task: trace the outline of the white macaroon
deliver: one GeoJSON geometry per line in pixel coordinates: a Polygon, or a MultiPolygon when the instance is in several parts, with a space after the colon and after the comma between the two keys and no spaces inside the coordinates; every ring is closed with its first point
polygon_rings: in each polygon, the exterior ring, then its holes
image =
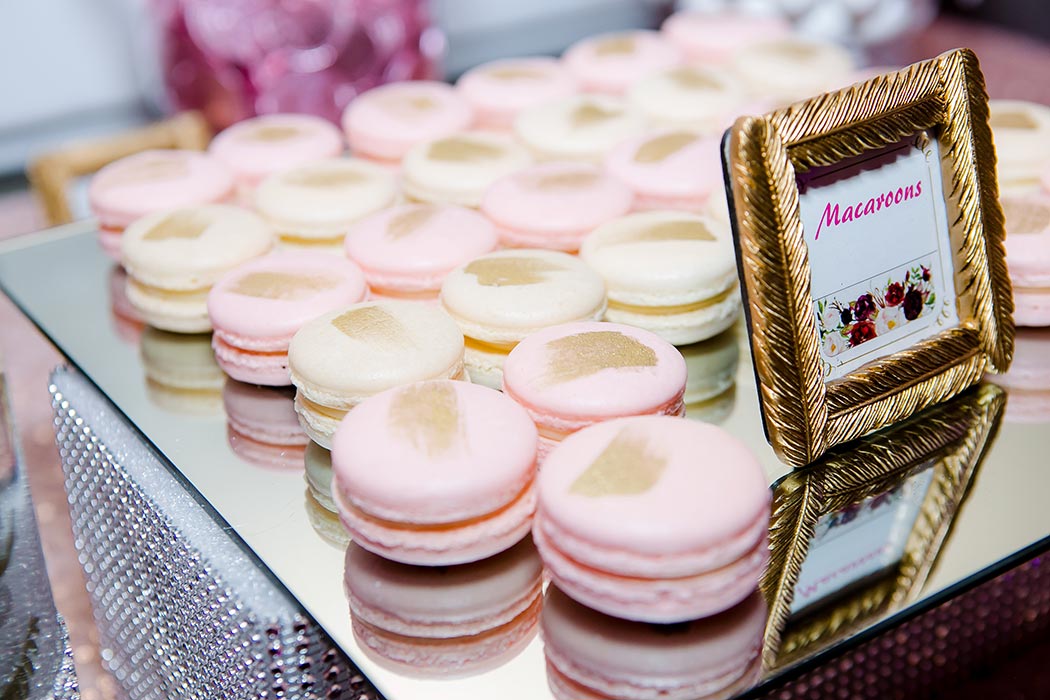
{"type": "Polygon", "coordinates": [[[733,247],[728,226],[709,216],[667,210],[633,214],[607,223],[597,228],[584,242],[580,252],[581,258],[601,275],[606,284],[608,299],[605,320],[645,328],[675,345],[684,345],[711,338],[731,326],[739,316],[741,308],[733,247]]]}
{"type": "Polygon", "coordinates": [[[1001,193],[1013,196],[1021,196],[1036,193],[1040,188],[1040,178],[1050,159],[1050,107],[1030,102],[1015,100],[991,100],[989,104],[990,112],[989,124],[992,130],[997,159],[998,180],[1001,193]]]}
{"type": "Polygon", "coordinates": [[[647,127],[645,118],[640,111],[619,97],[594,94],[584,94],[556,100],[532,107],[520,113],[514,123],[514,130],[519,140],[527,146],[537,160],[565,160],[584,161],[599,164],[607,153],[620,142],[644,132],[647,127]]]}
{"type": "Polygon", "coordinates": [[[203,333],[212,329],[207,310],[207,294],[221,276],[240,264],[265,254],[274,246],[274,232],[257,214],[231,205],[214,204],[155,212],[139,219],[126,229],[121,239],[121,260],[128,274],[127,300],[150,326],[177,333],[203,333]]]}
{"type": "Polygon", "coordinates": [[[464,363],[471,381],[493,388],[501,388],[504,363],[509,352],[528,335],[549,326],[575,321],[600,321],[605,310],[605,288],[599,275],[573,255],[556,251],[532,249],[515,249],[495,252],[478,258],[450,273],[442,286],[441,306],[457,322],[465,337],[464,363]]]}
{"type": "Polygon", "coordinates": [[[389,169],[365,160],[353,158],[333,158],[313,162],[276,173],[263,180],[255,193],[255,208],[275,229],[283,247],[316,249],[343,255],[342,242],[352,224],[368,215],[393,204],[397,193],[396,177],[389,169]]]}
{"type": "Polygon", "coordinates": [[[528,150],[508,136],[494,133],[473,132],[458,134],[418,144],[407,153],[402,163],[402,187],[408,198],[425,203],[445,203],[478,208],[487,189],[497,180],[529,165],[532,160],[528,150]]]}

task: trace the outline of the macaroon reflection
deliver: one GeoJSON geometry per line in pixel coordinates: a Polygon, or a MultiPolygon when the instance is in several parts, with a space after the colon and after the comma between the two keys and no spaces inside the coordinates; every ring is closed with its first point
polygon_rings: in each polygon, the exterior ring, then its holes
{"type": "Polygon", "coordinates": [[[350,607],[353,635],[365,654],[382,667],[407,676],[427,678],[458,678],[478,674],[509,662],[523,650],[536,634],[541,603],[542,565],[530,537],[510,549],[482,561],[454,566],[425,567],[402,564],[381,558],[351,543],[346,552],[344,585],[350,607]]]}
{"type": "Polygon", "coordinates": [[[210,334],[186,334],[169,332],[147,327],[142,334],[140,349],[141,360],[145,374],[146,388],[150,401],[162,409],[174,413],[203,416],[221,415],[223,410],[222,388],[227,378],[216,362],[212,352],[210,334]]]}
{"type": "Polygon", "coordinates": [[[575,602],[551,584],[547,591],[541,616],[541,632],[547,664],[548,683],[556,700],[711,700],[731,697],[753,686],[760,677],[762,640],[767,614],[766,603],[757,591],[733,608],[717,615],[683,623],[664,625],[623,620],[595,611],[575,602]]]}
{"type": "Polygon", "coordinates": [[[298,470],[303,467],[305,449],[309,439],[299,424],[294,408],[294,389],[267,387],[247,384],[231,379],[226,382],[223,391],[223,403],[227,418],[227,431],[228,443],[235,454],[246,462],[263,468],[284,471],[298,470]]]}

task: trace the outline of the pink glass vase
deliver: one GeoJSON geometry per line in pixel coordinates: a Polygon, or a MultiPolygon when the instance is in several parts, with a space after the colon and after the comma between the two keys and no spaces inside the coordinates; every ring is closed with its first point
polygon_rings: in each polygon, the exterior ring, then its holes
{"type": "Polygon", "coordinates": [[[166,87],[174,109],[199,109],[216,130],[249,116],[279,112],[308,112],[336,122],[352,97],[376,85],[397,80],[432,78],[438,76],[445,43],[439,31],[431,27],[423,0],[151,0],[161,31],[160,42],[166,87]]]}

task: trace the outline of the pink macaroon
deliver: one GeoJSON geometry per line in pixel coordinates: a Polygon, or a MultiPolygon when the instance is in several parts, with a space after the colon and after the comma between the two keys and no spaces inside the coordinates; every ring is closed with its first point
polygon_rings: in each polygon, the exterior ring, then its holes
{"type": "Polygon", "coordinates": [[[562,63],[551,57],[530,57],[497,60],[476,67],[465,73],[457,82],[456,88],[474,110],[479,128],[504,130],[511,130],[515,118],[522,110],[551,100],[570,96],[578,92],[576,81],[562,63]]]}
{"type": "Polygon", "coordinates": [[[772,40],[786,36],[791,32],[791,26],[783,17],[732,12],[717,13],[697,11],[683,11],[670,16],[662,25],[662,33],[685,53],[690,63],[701,64],[711,64],[726,63],[738,52],[755,43],[772,40]]]}
{"type": "Polygon", "coordinates": [[[398,298],[436,301],[445,277],[455,268],[496,249],[499,242],[494,226],[484,216],[468,208],[445,204],[407,204],[387,209],[372,215],[354,225],[345,239],[345,250],[350,259],[361,267],[375,298],[398,298]]]}
{"type": "Polygon", "coordinates": [[[538,506],[533,529],[534,540],[554,583],[566,594],[587,606],[616,617],[654,623],[676,623],[718,613],[739,603],[755,589],[768,558],[767,543],[771,496],[762,466],[745,445],[716,426],[664,416],[642,416],[602,422],[569,436],[549,454],[538,477],[538,506]]]}
{"type": "Polygon", "coordinates": [[[442,138],[467,129],[472,125],[474,117],[470,106],[453,87],[445,83],[430,81],[402,81],[376,87],[358,96],[349,104],[342,117],[342,124],[353,155],[396,165],[415,144],[442,138]]]}
{"type": "Polygon", "coordinates": [[[599,225],[623,215],[631,210],[633,198],[628,186],[591,164],[568,162],[548,162],[528,167],[495,182],[486,193],[480,209],[496,226],[500,239],[505,246],[519,248],[540,248],[572,252],[577,251],[585,237],[599,225]]]}
{"type": "Polygon", "coordinates": [[[549,686],[556,700],[607,700],[611,698],[635,700],[694,700],[728,698],[751,688],[760,676],[764,632],[767,619],[767,606],[759,592],[753,593],[742,603],[718,615],[671,626],[653,625],[611,617],[581,605],[551,585],[545,595],[541,623],[549,686]]]}
{"type": "Polygon", "coordinates": [[[211,142],[209,152],[228,167],[236,179],[241,201],[248,203],[256,186],[269,175],[299,165],[340,155],[344,149],[342,134],[339,129],[326,120],[316,116],[301,114],[269,114],[242,121],[222,131],[211,142]]]}
{"type": "Polygon", "coordinates": [[[634,211],[644,211],[667,209],[700,213],[713,192],[722,190],[723,180],[719,138],[705,137],[690,131],[679,129],[658,132],[624,142],[608,154],[605,161],[608,172],[629,186],[634,194],[634,211]]]}
{"type": "Polygon", "coordinates": [[[227,381],[223,389],[223,405],[227,420],[227,437],[230,448],[238,457],[251,464],[267,469],[282,471],[301,471],[304,465],[305,451],[309,439],[299,424],[293,405],[294,392],[284,388],[255,386],[236,381],[227,381]]]}
{"type": "Polygon", "coordinates": [[[363,272],[351,261],[322,253],[297,251],[275,253],[240,266],[223,276],[208,294],[208,313],[214,332],[212,343],[219,365],[230,377],[248,383],[275,386],[291,385],[288,364],[288,348],[292,337],[302,325],[316,316],[364,300],[368,291],[363,272]]]}
{"type": "Polygon", "coordinates": [[[1020,326],[1050,326],[1050,194],[1040,192],[1023,197],[1003,197],[1002,204],[1005,217],[1007,263],[1013,288],[1014,306],[1014,322],[1020,326]]]}
{"type": "Polygon", "coordinates": [[[534,478],[536,471],[537,431],[526,410],[495,390],[459,381],[439,380],[406,385],[385,391],[361,402],[341,421],[332,441],[333,493],[342,521],[358,545],[383,557],[408,564],[447,565],[476,561],[508,549],[528,534],[535,506],[534,478]]]}
{"type": "Polygon", "coordinates": [[[536,424],[540,435],[540,453],[544,456],[568,435],[599,422],[628,416],[651,415],[683,416],[683,399],[687,378],[685,359],[676,348],[653,333],[639,328],[614,323],[580,322],[558,325],[534,333],[518,344],[508,355],[503,374],[503,392],[525,407],[536,424]]]}
{"type": "Polygon", "coordinates": [[[1003,375],[986,374],[986,379],[1008,390],[1005,421],[1020,423],[1045,423],[1050,420],[1050,328],[1022,328],[1017,330],[1013,357],[1009,370],[1003,375]]]}
{"type": "Polygon", "coordinates": [[[627,32],[604,34],[586,38],[574,44],[563,54],[563,62],[585,91],[615,94],[623,94],[637,81],[657,71],[674,67],[683,63],[686,56],[680,49],[659,32],[639,30],[627,32]]]}
{"type": "Polygon", "coordinates": [[[118,260],[120,256],[120,242],[124,229],[136,220],[148,214],[163,210],[231,201],[235,194],[235,182],[232,174],[224,164],[207,154],[186,150],[148,150],[120,159],[103,167],[92,177],[88,192],[89,205],[99,224],[100,243],[107,254],[118,260]]]}

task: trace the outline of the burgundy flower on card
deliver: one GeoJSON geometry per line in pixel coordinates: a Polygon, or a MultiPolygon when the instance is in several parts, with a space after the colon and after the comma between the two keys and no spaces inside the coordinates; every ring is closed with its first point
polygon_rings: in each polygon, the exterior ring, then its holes
{"type": "Polygon", "coordinates": [[[905,294],[904,286],[900,282],[890,283],[885,292],[884,298],[887,306],[897,306],[903,301],[905,294]]]}
{"type": "Polygon", "coordinates": [[[931,273],[929,268],[925,266],[921,266],[921,277],[924,282],[930,281],[931,277],[931,273]]]}
{"type": "Polygon", "coordinates": [[[904,297],[902,304],[903,311],[905,318],[909,321],[915,320],[921,314],[924,302],[922,293],[914,287],[910,287],[904,297]]]}
{"type": "Polygon", "coordinates": [[[854,347],[863,343],[876,337],[877,333],[874,323],[867,321],[862,321],[855,324],[850,331],[849,335],[850,345],[854,347]]]}
{"type": "Polygon", "coordinates": [[[859,321],[869,321],[876,311],[876,306],[873,297],[869,292],[860,296],[855,303],[854,308],[854,316],[859,321]]]}

